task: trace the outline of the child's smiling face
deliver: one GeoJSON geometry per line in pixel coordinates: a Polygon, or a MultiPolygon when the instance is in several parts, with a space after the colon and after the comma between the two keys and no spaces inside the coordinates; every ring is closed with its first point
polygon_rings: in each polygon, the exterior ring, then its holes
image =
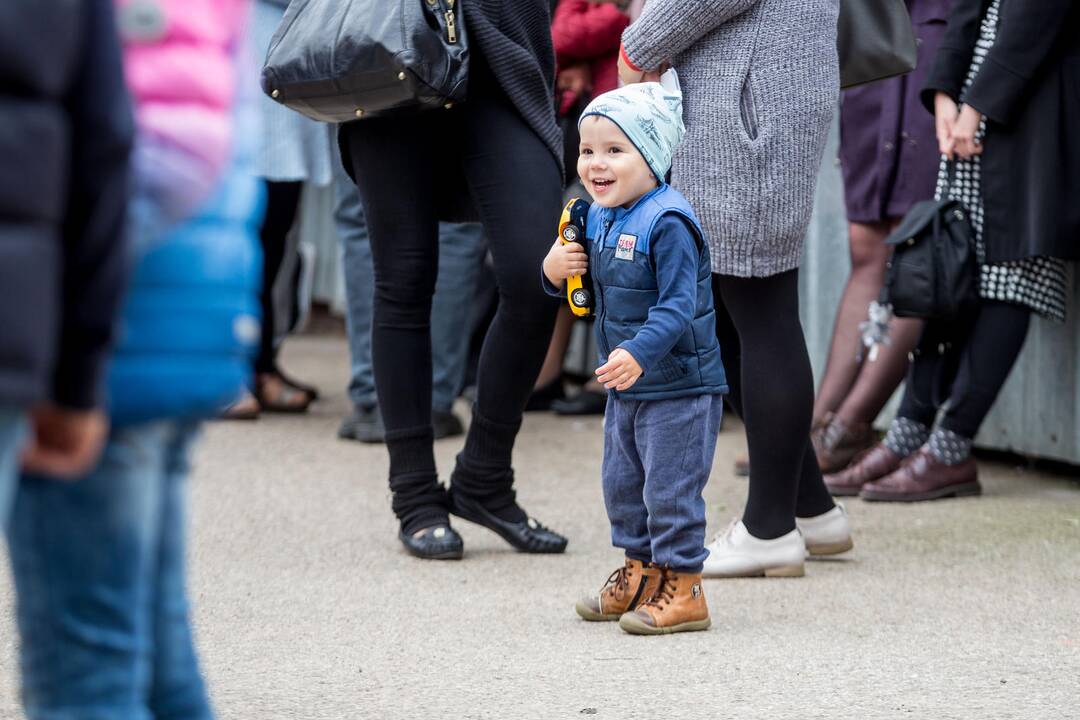
{"type": "Polygon", "coordinates": [[[597,115],[589,115],[581,122],[579,154],[577,170],[582,182],[596,203],[604,207],[628,207],[657,186],[658,182],[642,155],[617,125],[608,118],[597,115]]]}

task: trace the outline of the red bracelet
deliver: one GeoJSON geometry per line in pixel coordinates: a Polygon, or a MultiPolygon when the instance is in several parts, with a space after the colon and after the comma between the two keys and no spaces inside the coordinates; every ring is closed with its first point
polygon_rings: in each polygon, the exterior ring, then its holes
{"type": "Polygon", "coordinates": [[[628,55],[624,46],[620,43],[620,56],[625,64],[632,70],[635,72],[644,72],[644,70],[633,63],[630,59],[628,55]]]}

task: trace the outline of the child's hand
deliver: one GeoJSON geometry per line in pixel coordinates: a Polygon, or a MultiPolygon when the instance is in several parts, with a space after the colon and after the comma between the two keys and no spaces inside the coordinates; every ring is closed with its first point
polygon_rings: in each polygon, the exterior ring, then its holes
{"type": "Polygon", "coordinates": [[[582,275],[587,271],[588,259],[584,247],[578,243],[570,243],[564,244],[558,238],[543,261],[543,271],[548,280],[556,287],[560,287],[568,277],[582,275]]]}
{"type": "Polygon", "coordinates": [[[607,362],[595,370],[599,382],[606,388],[624,391],[631,387],[642,374],[642,369],[633,356],[627,350],[617,348],[609,354],[607,362]]]}

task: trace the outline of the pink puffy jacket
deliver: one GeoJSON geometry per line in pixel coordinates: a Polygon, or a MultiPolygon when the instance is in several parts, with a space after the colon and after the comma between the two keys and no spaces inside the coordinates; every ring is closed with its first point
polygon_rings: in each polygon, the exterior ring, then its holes
{"type": "Polygon", "coordinates": [[[250,0],[115,0],[124,53],[126,78],[134,101],[138,132],[134,157],[135,194],[154,204],[168,225],[191,214],[214,187],[230,155],[234,99],[237,93],[238,57],[250,9],[250,0]]]}

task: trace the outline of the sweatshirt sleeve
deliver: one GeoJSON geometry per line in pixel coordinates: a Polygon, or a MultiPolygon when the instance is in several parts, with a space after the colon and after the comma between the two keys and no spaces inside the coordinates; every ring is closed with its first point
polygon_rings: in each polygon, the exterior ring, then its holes
{"type": "Polygon", "coordinates": [[[551,283],[542,269],[540,270],[541,285],[546,294],[555,297],[563,297],[565,288],[565,280],[562,286],[558,287],[551,283]]]}
{"type": "Polygon", "coordinates": [[[72,124],[71,171],[68,202],[63,230],[64,263],[61,332],[58,363],[54,376],[54,400],[59,404],[77,409],[102,405],[104,366],[128,272],[125,236],[125,219],[129,188],[129,157],[135,129],[124,81],[121,56],[111,0],[90,0],[86,3],[81,63],[65,101],[72,124]]]}
{"type": "Polygon", "coordinates": [[[1023,97],[1036,80],[1036,76],[1056,45],[1069,14],[1074,9],[1074,0],[1011,0],[1002,4],[998,35],[965,97],[965,102],[988,117],[1002,124],[1009,124],[1023,108],[1023,97]]]}
{"type": "Polygon", "coordinates": [[[760,0],[649,0],[646,4],[642,15],[624,31],[622,38],[623,48],[631,64],[643,70],[656,70],[664,62],[690,47],[699,39],[719,26],[738,16],[756,4],[760,0]]]}
{"type": "Polygon", "coordinates": [[[618,346],[631,354],[647,375],[662,358],[668,354],[693,321],[696,302],[699,249],[696,238],[684,219],[677,215],[666,215],[657,222],[650,240],[650,248],[656,275],[659,294],[657,302],[649,311],[646,321],[634,337],[618,346]]]}

